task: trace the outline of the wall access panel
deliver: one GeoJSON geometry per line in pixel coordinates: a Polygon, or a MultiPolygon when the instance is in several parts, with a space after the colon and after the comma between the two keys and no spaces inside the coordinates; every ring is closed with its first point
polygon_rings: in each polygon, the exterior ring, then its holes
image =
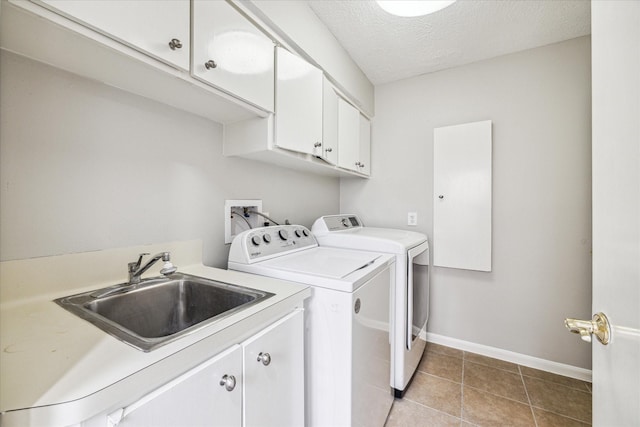
{"type": "Polygon", "coordinates": [[[492,196],[492,121],[481,121],[472,123],[443,127],[434,129],[434,226],[433,249],[435,266],[484,271],[491,271],[492,196]]]}

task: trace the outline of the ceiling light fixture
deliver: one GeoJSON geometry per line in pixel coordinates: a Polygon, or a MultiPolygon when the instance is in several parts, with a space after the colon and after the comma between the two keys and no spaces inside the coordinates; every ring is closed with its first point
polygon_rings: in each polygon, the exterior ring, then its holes
{"type": "Polygon", "coordinates": [[[380,7],[387,12],[394,15],[404,17],[412,17],[421,16],[433,13],[449,6],[457,0],[394,0],[382,1],[378,0],[377,2],[380,7]]]}

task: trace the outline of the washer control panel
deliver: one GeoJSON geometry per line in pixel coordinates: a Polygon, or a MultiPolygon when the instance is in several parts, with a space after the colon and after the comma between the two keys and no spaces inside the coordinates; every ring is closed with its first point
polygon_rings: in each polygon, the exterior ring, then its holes
{"type": "Polygon", "coordinates": [[[306,227],[299,225],[278,225],[247,230],[237,235],[234,239],[231,246],[229,257],[229,261],[248,263],[253,261],[266,259],[307,248],[318,246],[316,239],[306,227]]]}

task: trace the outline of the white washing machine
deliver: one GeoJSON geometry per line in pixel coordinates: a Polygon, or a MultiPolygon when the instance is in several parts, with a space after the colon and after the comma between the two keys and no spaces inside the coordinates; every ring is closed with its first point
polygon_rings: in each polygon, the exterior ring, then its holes
{"type": "Polygon", "coordinates": [[[305,422],[306,426],[383,426],[393,401],[393,396],[389,391],[391,354],[389,321],[391,283],[395,273],[395,257],[391,255],[337,248],[319,247],[315,238],[304,226],[285,225],[252,229],[241,233],[233,240],[230,250],[228,264],[229,269],[297,282],[311,286],[313,295],[305,301],[305,422]]]}
{"type": "Polygon", "coordinates": [[[395,397],[401,398],[413,376],[422,357],[427,342],[419,337],[425,334],[429,312],[429,248],[427,236],[421,233],[395,229],[365,227],[356,215],[343,214],[324,216],[316,220],[312,227],[312,231],[321,247],[337,247],[394,254],[396,258],[396,271],[392,297],[392,315],[391,326],[392,348],[391,384],[395,397]]]}

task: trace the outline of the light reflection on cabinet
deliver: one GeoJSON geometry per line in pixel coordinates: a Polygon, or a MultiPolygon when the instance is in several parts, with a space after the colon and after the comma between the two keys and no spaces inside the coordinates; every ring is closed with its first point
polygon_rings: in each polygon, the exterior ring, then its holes
{"type": "Polygon", "coordinates": [[[193,37],[192,76],[241,98],[268,111],[274,111],[274,43],[231,5],[224,1],[193,0],[193,12],[192,33],[193,37]]]}

